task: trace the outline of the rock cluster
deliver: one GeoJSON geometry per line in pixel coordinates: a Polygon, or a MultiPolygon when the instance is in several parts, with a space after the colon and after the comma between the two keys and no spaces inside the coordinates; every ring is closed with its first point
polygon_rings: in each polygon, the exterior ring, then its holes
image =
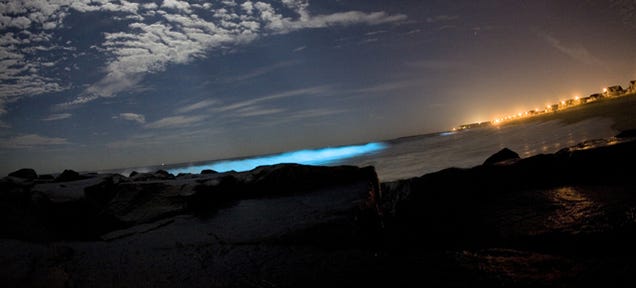
{"type": "Polygon", "coordinates": [[[301,194],[327,187],[334,187],[362,181],[369,181],[369,187],[379,187],[373,167],[359,168],[350,166],[330,167],[319,167],[290,164],[260,167],[248,172],[211,173],[207,171],[203,174],[175,176],[162,170],[151,173],[132,173],[129,178],[118,174],[80,174],[69,169],[53,179],[38,179],[35,171],[28,169],[19,170],[0,180],[0,219],[0,233],[6,237],[36,240],[74,239],[85,240],[95,239],[109,232],[155,221],[172,216],[183,214],[204,216],[212,214],[219,209],[245,199],[301,194]]]}

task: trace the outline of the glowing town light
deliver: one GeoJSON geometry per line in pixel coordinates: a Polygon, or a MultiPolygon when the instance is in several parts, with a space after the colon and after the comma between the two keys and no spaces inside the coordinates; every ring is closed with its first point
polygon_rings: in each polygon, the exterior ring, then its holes
{"type": "Polygon", "coordinates": [[[607,88],[603,88],[603,92],[605,93],[609,90],[607,88]]]}
{"type": "Polygon", "coordinates": [[[581,98],[579,96],[575,96],[575,100],[579,101],[578,100],[581,98]]]}
{"type": "Polygon", "coordinates": [[[214,170],[218,172],[225,172],[234,170],[238,172],[251,170],[259,166],[286,163],[292,163],[310,165],[325,165],[346,159],[370,153],[378,152],[388,147],[387,144],[379,142],[367,143],[369,144],[337,147],[332,147],[308,150],[292,151],[274,155],[261,156],[252,158],[219,161],[206,164],[181,168],[177,168],[168,170],[171,174],[186,173],[199,173],[203,170],[208,169],[214,170]]]}
{"type": "Polygon", "coordinates": [[[565,105],[565,101],[561,101],[561,104],[564,105],[565,105]]]}

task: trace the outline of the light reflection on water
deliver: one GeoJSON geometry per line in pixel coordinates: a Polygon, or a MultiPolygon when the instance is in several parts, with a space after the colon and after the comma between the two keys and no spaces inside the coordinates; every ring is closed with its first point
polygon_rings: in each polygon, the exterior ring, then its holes
{"type": "Polygon", "coordinates": [[[619,132],[611,127],[614,123],[610,118],[590,118],[585,120],[569,124],[565,124],[558,120],[539,122],[532,122],[515,125],[461,131],[453,134],[435,134],[412,137],[402,140],[391,141],[390,147],[373,155],[366,155],[349,159],[342,163],[352,165],[361,166],[374,165],[381,181],[391,181],[419,176],[451,167],[469,168],[480,164],[491,155],[503,148],[508,148],[516,152],[522,157],[528,157],[543,153],[553,153],[563,148],[568,147],[593,139],[610,138],[619,132]]]}

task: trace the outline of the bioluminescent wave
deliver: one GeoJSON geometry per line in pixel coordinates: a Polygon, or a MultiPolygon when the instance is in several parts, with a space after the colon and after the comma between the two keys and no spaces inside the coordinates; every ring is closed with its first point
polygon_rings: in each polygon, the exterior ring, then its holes
{"type": "Polygon", "coordinates": [[[202,165],[170,169],[169,172],[173,174],[184,173],[198,173],[205,169],[210,169],[219,172],[224,172],[233,170],[238,172],[251,170],[259,166],[286,163],[292,163],[310,165],[327,165],[342,160],[371,153],[380,151],[386,148],[387,144],[379,142],[367,143],[369,144],[346,146],[294,151],[273,155],[262,156],[250,158],[234,160],[225,160],[202,165]]]}

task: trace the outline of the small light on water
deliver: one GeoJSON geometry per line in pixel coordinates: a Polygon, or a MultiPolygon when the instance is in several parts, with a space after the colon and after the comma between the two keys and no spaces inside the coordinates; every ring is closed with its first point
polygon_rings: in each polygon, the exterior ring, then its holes
{"type": "Polygon", "coordinates": [[[336,162],[342,160],[366,154],[380,151],[386,148],[387,144],[378,142],[368,143],[369,144],[337,147],[331,147],[316,149],[301,150],[272,155],[250,158],[234,160],[227,160],[215,162],[209,164],[171,169],[167,171],[173,174],[184,173],[198,173],[205,169],[210,169],[219,172],[224,172],[233,170],[238,172],[251,170],[259,166],[286,163],[292,163],[310,165],[324,165],[336,162]]]}

